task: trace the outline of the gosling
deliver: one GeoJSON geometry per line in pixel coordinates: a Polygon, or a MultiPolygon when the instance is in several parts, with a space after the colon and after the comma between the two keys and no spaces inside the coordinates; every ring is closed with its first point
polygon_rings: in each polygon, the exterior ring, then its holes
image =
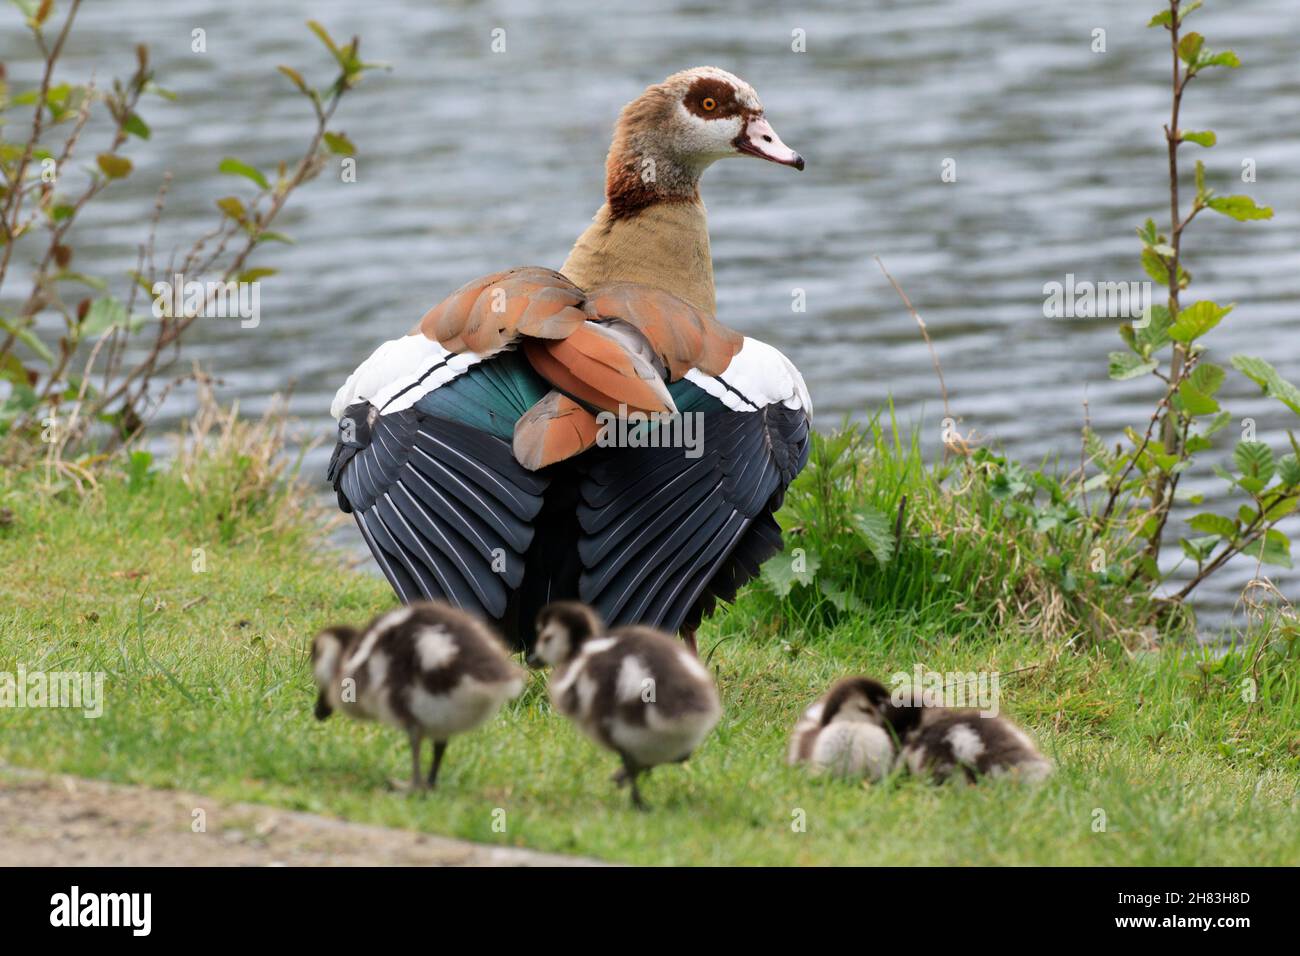
{"type": "Polygon", "coordinates": [[[1004,716],[985,716],[976,709],[891,704],[886,708],[886,719],[901,744],[899,762],[915,775],[941,783],[959,771],[971,784],[984,775],[993,778],[1008,776],[1027,782],[1039,782],[1054,772],[1053,763],[1042,754],[1028,734],[1004,716]]]}
{"type": "Polygon", "coordinates": [[[469,614],[440,603],[416,603],[376,617],[362,630],[344,626],[328,628],[315,637],[312,648],[312,670],[319,692],[314,715],[324,721],[335,709],[356,718],[377,720],[407,731],[411,746],[411,790],[422,791],[426,785],[421,773],[421,750],[424,739],[433,741],[433,761],[426,786],[434,787],[450,737],[482,725],[524,688],[524,672],[510,660],[501,642],[488,627],[469,614]]]}
{"type": "Polygon", "coordinates": [[[617,786],[629,785],[633,807],[646,810],[638,785],[639,776],[660,764],[685,761],[720,720],[721,704],[711,675],[684,644],[647,626],[626,626],[607,631],[599,616],[584,604],[566,601],[549,604],[538,614],[536,632],[538,637],[528,661],[536,666],[551,665],[557,668],[548,690],[555,709],[574,721],[578,728],[598,744],[618,754],[623,765],[613,778],[617,786]]]}
{"type": "Polygon", "coordinates": [[[824,695],[807,708],[796,724],[791,737],[787,760],[790,765],[806,765],[815,773],[846,779],[879,781],[893,768],[897,753],[893,737],[886,727],[885,710],[889,705],[889,692],[882,684],[868,677],[846,677],[835,682],[824,695]]]}

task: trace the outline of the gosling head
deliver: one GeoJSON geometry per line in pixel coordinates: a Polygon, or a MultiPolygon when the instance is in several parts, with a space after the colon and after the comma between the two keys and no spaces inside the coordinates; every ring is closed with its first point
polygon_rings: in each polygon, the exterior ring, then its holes
{"type": "Polygon", "coordinates": [[[607,198],[615,217],[630,215],[656,202],[696,199],[699,176],[714,162],[727,157],[748,156],[803,170],[804,158],[784,144],[765,116],[763,106],[752,86],[725,70],[704,66],[681,71],[650,87],[622,110],[607,161],[607,198]]]}
{"type": "Polygon", "coordinates": [[[532,651],[528,656],[528,664],[537,667],[549,665],[554,666],[572,660],[581,650],[583,643],[599,634],[603,629],[603,623],[598,615],[587,605],[572,601],[561,601],[548,604],[540,611],[536,620],[536,630],[537,638],[532,651]]]}
{"type": "Polygon", "coordinates": [[[890,694],[886,687],[874,679],[863,677],[849,677],[838,680],[828,691],[820,720],[823,727],[835,722],[858,722],[882,725],[886,722],[890,694]]]}
{"type": "Polygon", "coordinates": [[[311,656],[313,677],[319,691],[314,713],[317,720],[325,720],[332,712],[333,708],[330,702],[329,692],[339,668],[344,651],[353,642],[357,633],[355,628],[342,626],[328,628],[316,635],[312,643],[311,656]]]}

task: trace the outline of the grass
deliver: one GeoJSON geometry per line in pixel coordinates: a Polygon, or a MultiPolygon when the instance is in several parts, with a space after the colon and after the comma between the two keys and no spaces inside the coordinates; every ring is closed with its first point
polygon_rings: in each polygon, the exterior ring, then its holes
{"type": "MultiPolygon", "coordinates": [[[[615,764],[549,709],[543,674],[489,726],[452,742],[438,792],[422,799],[391,791],[387,782],[407,773],[406,740],[394,729],[338,719],[316,723],[306,654],[311,634],[328,623],[361,621],[395,602],[383,580],[345,568],[337,555],[321,552],[319,519],[260,462],[273,437],[229,423],[208,429],[174,466],[148,473],[139,459],[120,476],[106,470],[95,489],[45,488],[43,473],[9,473],[0,479],[0,505],[12,513],[0,532],[0,671],[106,671],[105,713],[95,721],[58,709],[0,710],[0,762],[122,782],[177,788],[477,840],[647,864],[1294,864],[1300,857],[1297,795],[1300,788],[1300,644],[1289,620],[1225,656],[1178,644],[1133,653],[1118,642],[1044,637],[1039,628],[992,627],[933,600],[910,609],[884,600],[826,618],[756,588],[708,622],[700,637],[725,699],[724,721],[688,764],[654,771],[643,788],[653,812],[638,815],[607,780],[615,764]],[[1038,788],[1002,782],[937,787],[903,776],[873,787],[810,778],[782,763],[787,734],[802,707],[836,676],[857,671],[884,677],[919,663],[940,671],[1000,671],[1003,710],[1031,728],[1060,771],[1038,788]],[[1259,690],[1253,706],[1241,693],[1248,676],[1259,690]]],[[[916,528],[919,543],[934,529],[916,528]]]]}

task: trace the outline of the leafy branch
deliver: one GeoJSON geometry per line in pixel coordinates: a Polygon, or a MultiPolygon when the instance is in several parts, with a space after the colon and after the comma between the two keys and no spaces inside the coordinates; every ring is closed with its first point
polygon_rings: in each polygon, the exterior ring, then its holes
{"type": "Polygon", "coordinates": [[[302,154],[270,175],[233,156],[220,160],[218,171],[253,183],[255,193],[218,198],[216,224],[184,250],[174,250],[171,257],[188,283],[197,281],[205,294],[177,311],[157,290],[154,241],[171,177],[164,176],[124,301],[109,293],[109,279],[72,270],[75,227],[87,205],[135,170],[126,144],[149,140],[152,132],[138,110],[146,93],[175,101],[175,95],[156,85],[146,46],[135,48],[136,68],[130,77],[101,90],[93,84],[55,83],[57,65],[82,3],[74,0],[52,39],[47,35],[52,3],[16,0],[44,63],[40,85],[11,97],[0,68],[0,129],[10,108],[31,106],[33,119],[22,143],[0,142],[0,293],[17,248],[32,244],[38,231],[46,234],[32,260],[30,287],[13,316],[0,316],[0,381],[9,382],[9,394],[0,405],[0,430],[5,458],[20,458],[35,449],[38,436],[54,457],[86,439],[94,422],[109,425],[107,450],[132,439],[175,382],[160,388],[158,378],[178,356],[183,336],[209,309],[220,290],[272,276],[276,270],[253,265],[258,250],[267,243],[293,241],[271,228],[293,194],[320,173],[332,155],[350,157],[356,149],[344,133],[331,127],[341,99],[376,65],[359,59],[359,37],[340,45],[314,20],[307,25],[328,50],[338,71],[327,87],[317,90],[293,66],[278,67],[310,104],[315,123],[302,154]],[[64,173],[78,156],[92,119],[103,109],[110,129],[79,193],[63,192],[64,173]],[[67,299],[61,288],[70,282],[93,290],[91,296],[67,299]],[[53,317],[63,330],[51,347],[43,316],[53,317]],[[71,370],[86,347],[90,350],[78,375],[71,370]],[[134,305],[142,294],[150,307],[137,315],[134,305]],[[72,407],[66,421],[60,410],[65,403],[72,407]]]}

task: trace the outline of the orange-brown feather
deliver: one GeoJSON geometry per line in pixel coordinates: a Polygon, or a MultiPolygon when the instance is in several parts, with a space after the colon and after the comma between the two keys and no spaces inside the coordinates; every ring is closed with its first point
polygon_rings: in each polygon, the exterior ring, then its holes
{"type": "Polygon", "coordinates": [[[624,404],[628,409],[650,413],[671,411],[662,392],[662,382],[644,379],[642,369],[618,343],[602,335],[590,326],[585,325],[565,339],[542,342],[526,342],[525,354],[536,370],[559,388],[597,407],[612,411],[624,404]],[[547,372],[558,377],[559,381],[549,378],[547,372]]]}
{"type": "Polygon", "coordinates": [[[467,284],[429,311],[420,322],[419,329],[425,336],[436,340],[451,352],[470,351],[485,353],[498,350],[521,334],[545,338],[560,338],[569,334],[585,320],[581,307],[586,299],[580,290],[556,271],[535,267],[527,267],[482,277],[467,284]]]}
{"type": "Polygon", "coordinates": [[[513,452],[515,457],[526,469],[535,470],[581,453],[595,444],[601,428],[594,415],[567,396],[553,390],[531,407],[516,423],[513,438],[513,452]]]}
{"type": "Polygon", "coordinates": [[[593,289],[587,298],[586,311],[594,318],[619,318],[636,328],[651,344],[666,366],[672,381],[680,379],[692,368],[699,368],[707,374],[717,375],[722,373],[743,344],[743,336],[666,291],[638,284],[616,283],[593,289]]]}

